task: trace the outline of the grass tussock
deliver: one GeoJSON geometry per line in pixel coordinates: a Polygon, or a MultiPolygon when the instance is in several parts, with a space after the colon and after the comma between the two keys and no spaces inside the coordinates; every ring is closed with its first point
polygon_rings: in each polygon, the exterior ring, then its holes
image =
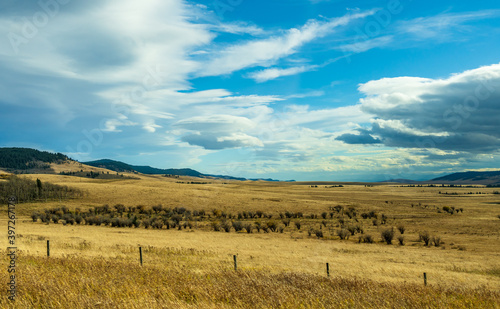
{"type": "Polygon", "coordinates": [[[419,308],[496,308],[500,302],[500,293],[485,289],[465,289],[397,283],[377,283],[372,281],[338,277],[328,278],[311,274],[297,273],[283,273],[275,274],[264,271],[248,270],[240,270],[236,272],[229,265],[215,268],[202,272],[196,272],[189,269],[182,269],[151,266],[140,266],[135,263],[99,258],[89,259],[77,256],[69,256],[62,258],[45,258],[21,255],[19,259],[18,278],[18,297],[13,306],[5,297],[0,298],[0,307],[25,308],[221,308],[419,308]]]}

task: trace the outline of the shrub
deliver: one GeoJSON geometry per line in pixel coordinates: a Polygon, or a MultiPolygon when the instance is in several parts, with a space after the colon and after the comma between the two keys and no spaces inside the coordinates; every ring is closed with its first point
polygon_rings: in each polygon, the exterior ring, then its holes
{"type": "Polygon", "coordinates": [[[399,244],[402,246],[404,246],[404,236],[400,235],[398,238],[399,244]]]}
{"type": "Polygon", "coordinates": [[[289,219],[283,219],[282,221],[286,228],[287,227],[290,225],[291,220],[289,219]]]}
{"type": "Polygon", "coordinates": [[[352,226],[348,226],[347,229],[351,234],[351,236],[354,236],[357,231],[357,227],[352,226]]]}
{"type": "Polygon", "coordinates": [[[366,243],[374,243],[373,237],[372,236],[367,234],[367,235],[360,236],[359,238],[359,242],[366,243]]]}
{"type": "Polygon", "coordinates": [[[243,223],[240,221],[236,221],[232,223],[232,225],[236,232],[238,232],[242,230],[243,230],[244,226],[243,228],[243,223]]]}
{"type": "Polygon", "coordinates": [[[274,232],[277,230],[277,226],[278,227],[276,222],[274,221],[268,221],[267,223],[267,227],[273,232],[274,232]]]}
{"type": "Polygon", "coordinates": [[[323,238],[324,234],[323,236],[323,231],[321,230],[317,230],[316,229],[315,234],[318,238],[319,240],[319,238],[323,238]]]}
{"type": "Polygon", "coordinates": [[[149,219],[143,219],[141,222],[144,227],[145,228],[147,229],[150,225],[151,227],[151,220],[149,219]]]}
{"type": "Polygon", "coordinates": [[[220,231],[221,227],[219,223],[215,221],[214,220],[211,224],[212,227],[214,231],[220,231]]]}
{"type": "Polygon", "coordinates": [[[341,229],[337,231],[337,235],[339,236],[341,240],[345,240],[349,239],[350,234],[348,230],[344,229],[341,229]]]}
{"type": "Polygon", "coordinates": [[[379,221],[377,219],[373,219],[372,223],[373,223],[374,226],[378,226],[379,225],[379,221]]]}
{"type": "Polygon", "coordinates": [[[431,238],[428,232],[426,231],[422,231],[424,232],[419,233],[419,240],[424,242],[426,247],[427,246],[428,246],[431,240],[431,238]]]}
{"type": "Polygon", "coordinates": [[[327,218],[328,214],[327,212],[323,212],[321,215],[322,218],[325,219],[327,218]]]}
{"type": "Polygon", "coordinates": [[[248,233],[252,233],[253,227],[252,223],[246,223],[244,227],[247,232],[248,233]]]}
{"type": "Polygon", "coordinates": [[[381,224],[385,225],[387,221],[388,217],[384,214],[382,214],[381,219],[381,224]]]}
{"type": "Polygon", "coordinates": [[[279,232],[282,233],[284,232],[284,228],[286,227],[280,225],[278,229],[279,232]]]}
{"type": "Polygon", "coordinates": [[[436,236],[432,238],[432,242],[434,243],[435,247],[439,247],[442,243],[442,241],[440,237],[438,236],[436,236]]]}
{"type": "Polygon", "coordinates": [[[406,230],[404,226],[402,225],[400,225],[396,228],[399,230],[400,234],[404,234],[405,230],[406,230]]]}
{"type": "Polygon", "coordinates": [[[60,218],[58,215],[53,215],[52,214],[51,219],[53,222],[54,223],[58,223],[58,222],[60,218]]]}
{"type": "Polygon", "coordinates": [[[262,227],[262,225],[260,221],[255,221],[255,227],[257,230],[257,232],[261,232],[260,231],[262,227]]]}
{"type": "Polygon", "coordinates": [[[76,215],[75,218],[75,223],[77,224],[81,224],[83,220],[82,216],[80,215],[76,215]]]}
{"type": "Polygon", "coordinates": [[[381,235],[383,240],[388,244],[392,244],[392,242],[394,235],[394,229],[387,229],[383,231],[382,230],[381,235]]]}
{"type": "Polygon", "coordinates": [[[223,221],[221,224],[222,229],[226,232],[229,233],[231,229],[232,225],[233,224],[231,224],[227,221],[223,221]]]}
{"type": "MultiPolygon", "coordinates": [[[[294,222],[297,229],[298,230],[300,230],[301,226],[301,222],[297,221],[295,222],[294,222]]],[[[500,219],[500,214],[499,217],[500,219]]]]}
{"type": "Polygon", "coordinates": [[[40,214],[35,212],[33,213],[32,213],[31,217],[33,222],[37,222],[40,216],[40,214]]]}
{"type": "Polygon", "coordinates": [[[323,220],[322,222],[322,226],[323,224],[326,228],[328,222],[325,220],[323,220]]]}

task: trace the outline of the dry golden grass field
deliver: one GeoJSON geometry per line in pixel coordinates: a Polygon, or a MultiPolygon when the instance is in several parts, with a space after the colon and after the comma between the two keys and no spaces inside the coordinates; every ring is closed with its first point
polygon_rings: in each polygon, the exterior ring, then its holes
{"type": "MultiPolygon", "coordinates": [[[[81,189],[84,193],[83,197],[67,200],[55,200],[16,204],[18,296],[14,304],[1,296],[0,306],[18,308],[326,308],[500,308],[500,194],[493,194],[499,188],[410,187],[388,184],[367,187],[363,184],[346,184],[342,187],[330,187],[334,183],[299,183],[243,182],[182,177],[174,178],[130,174],[138,179],[100,180],[69,176],[39,174],[25,177],[81,189]],[[213,215],[205,220],[193,220],[191,228],[180,229],[78,225],[32,222],[31,213],[64,206],[71,210],[87,211],[106,204],[133,207],[143,205],[147,209],[160,204],[165,208],[183,207],[213,215]],[[221,212],[234,215],[229,221],[238,221],[237,214],[243,212],[261,211],[273,217],[269,219],[241,219],[249,223],[275,221],[281,228],[281,232],[214,231],[210,224],[220,219],[214,214],[221,212]],[[343,224],[360,226],[363,232],[341,241],[337,234],[343,224]],[[441,244],[425,246],[418,236],[425,231],[432,237],[441,239],[441,244]],[[386,216],[385,224],[362,218],[360,214],[372,212],[386,216]],[[381,232],[393,228],[396,233],[391,246],[382,241],[381,232]],[[290,219],[291,225],[285,226],[280,214],[302,212],[304,217],[290,219]],[[398,244],[399,226],[405,226],[404,245],[398,244]],[[375,243],[359,243],[359,238],[371,234],[375,243]],[[354,208],[357,215],[350,218],[343,212],[354,208]],[[442,210],[445,206],[458,210],[452,215],[442,210]],[[143,251],[143,266],[139,266],[139,246],[143,251]],[[50,257],[46,257],[46,241],[50,239],[50,257]],[[234,270],[233,255],[237,255],[238,271],[234,270]],[[423,272],[428,275],[428,285],[424,287],[423,272]],[[330,278],[326,273],[326,263],[330,264],[330,278]],[[339,213],[332,209],[340,205],[343,210],[339,213]],[[315,231],[322,231],[323,237],[317,237],[315,231]],[[293,222],[301,222],[300,230],[293,222]],[[207,184],[188,184],[193,181],[207,184]]],[[[0,222],[7,231],[7,211],[3,205],[0,222]]],[[[0,241],[2,248],[7,248],[7,234],[0,241]]],[[[6,265],[2,284],[7,287],[6,265]]]]}

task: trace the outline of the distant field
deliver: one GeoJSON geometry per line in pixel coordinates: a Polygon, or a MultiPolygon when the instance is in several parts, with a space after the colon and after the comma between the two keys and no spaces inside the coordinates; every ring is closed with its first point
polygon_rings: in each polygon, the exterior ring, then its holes
{"type": "MultiPolygon", "coordinates": [[[[187,184],[201,179],[182,177],[178,179],[156,176],[142,176],[138,179],[116,180],[102,180],[56,175],[27,175],[34,179],[77,188],[87,193],[79,199],[18,204],[18,246],[21,251],[20,270],[27,275],[19,283],[20,297],[42,307],[57,307],[55,295],[44,300],[29,277],[48,276],[54,268],[53,280],[46,283],[49,295],[55,283],[68,285],[73,275],[95,280],[104,280],[110,292],[99,294],[95,286],[87,291],[94,302],[101,301],[104,307],[114,307],[120,298],[126,306],[132,308],[131,302],[142,298],[132,293],[134,282],[126,281],[122,293],[117,280],[122,276],[117,268],[136,269],[142,289],[147,285],[145,274],[158,270],[160,274],[153,276],[155,281],[143,300],[149,302],[158,294],[156,305],[177,303],[182,307],[251,307],[249,302],[229,289],[226,302],[216,291],[216,282],[206,278],[223,276],[225,272],[233,272],[233,255],[237,255],[240,276],[226,275],[236,286],[244,281],[247,287],[263,284],[271,285],[285,279],[282,304],[275,303],[266,294],[259,306],[316,308],[322,303],[329,303],[324,291],[331,289],[338,291],[337,301],[347,301],[343,307],[355,306],[384,307],[454,306],[459,307],[499,307],[500,270],[500,194],[494,194],[496,188],[402,187],[387,184],[370,187],[361,184],[336,187],[324,184],[249,182],[235,182],[220,180],[204,180],[209,184],[187,184]],[[193,228],[181,229],[126,228],[34,223],[29,216],[35,211],[64,206],[85,211],[105,204],[129,207],[143,205],[148,209],[159,204],[166,208],[184,207],[189,210],[204,210],[212,216],[192,222],[193,228]],[[283,227],[283,232],[234,232],[212,231],[211,222],[223,219],[212,214],[215,209],[236,217],[224,220],[249,223],[274,221],[283,227]],[[293,274],[305,280],[317,280],[319,285],[310,287],[310,297],[301,304],[292,291],[298,284],[282,274],[293,274]],[[212,300],[197,286],[190,287],[157,283],[164,276],[172,276],[180,280],[194,280],[219,297],[212,300]],[[360,279],[368,287],[359,289],[360,298],[349,295],[338,286],[338,280],[346,280],[345,285],[360,279]],[[363,232],[341,241],[337,233],[343,226],[360,226],[363,232]],[[424,246],[418,235],[425,231],[443,242],[438,246],[424,246]],[[237,213],[260,211],[272,215],[271,219],[237,218],[237,213]],[[402,294],[402,300],[373,296],[387,288],[402,294]],[[381,232],[393,227],[395,231],[393,245],[382,242],[381,232]],[[373,218],[362,219],[361,213],[377,212],[379,222],[385,214],[386,224],[373,225],[373,218]],[[290,219],[291,225],[285,226],[279,214],[302,212],[304,217],[290,219]],[[335,206],[356,209],[356,216],[349,218],[346,213],[332,210],[335,206]],[[90,271],[95,267],[100,273],[108,262],[115,274],[104,275],[90,271]],[[179,296],[178,289],[189,289],[197,300],[179,296]],[[399,226],[404,226],[404,247],[398,244],[399,226]],[[51,261],[45,260],[47,239],[51,241],[51,261]],[[371,235],[376,243],[357,243],[365,235],[371,235]],[[140,245],[143,249],[144,267],[138,269],[140,245]],[[428,274],[428,287],[423,289],[423,272],[428,274]],[[331,278],[326,278],[326,262],[330,264],[331,278]],[[443,207],[454,207],[454,214],[443,211],[443,207]],[[308,231],[323,231],[323,237],[318,237],[308,231]],[[419,297],[403,296],[411,290],[419,297]],[[293,222],[302,223],[300,231],[293,222]],[[326,219],[320,217],[326,212],[326,219]]],[[[80,299],[75,289],[66,301],[72,303],[80,299]]],[[[5,236],[0,243],[3,247],[7,246],[5,236]]],[[[1,218],[2,225],[7,226],[6,219],[1,218]]],[[[134,276],[125,269],[124,274],[134,276]]]]}

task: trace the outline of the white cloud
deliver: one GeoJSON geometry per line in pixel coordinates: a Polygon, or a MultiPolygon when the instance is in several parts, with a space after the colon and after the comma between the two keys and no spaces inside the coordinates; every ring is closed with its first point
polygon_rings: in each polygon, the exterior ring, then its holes
{"type": "Polygon", "coordinates": [[[288,68],[287,69],[271,68],[255,72],[249,73],[249,77],[260,83],[263,82],[280,77],[294,75],[316,69],[319,66],[315,65],[307,65],[309,66],[304,66],[288,68]]]}
{"type": "Polygon", "coordinates": [[[358,89],[368,97],[361,100],[363,111],[376,117],[367,133],[378,137],[385,145],[395,147],[420,148],[435,148],[447,151],[460,151],[474,153],[497,153],[500,148],[500,123],[498,119],[500,112],[500,63],[476,69],[453,75],[446,79],[431,79],[406,77],[376,80],[363,84],[358,89]]]}
{"type": "Polygon", "coordinates": [[[302,27],[290,29],[280,36],[274,36],[267,39],[256,40],[231,46],[221,51],[217,51],[216,56],[210,59],[206,65],[197,76],[211,76],[228,74],[245,68],[257,66],[267,66],[279,59],[297,52],[300,47],[307,43],[331,33],[335,28],[349,24],[353,20],[363,18],[372,14],[373,11],[353,14],[323,22],[311,20],[302,27]]]}
{"type": "Polygon", "coordinates": [[[458,13],[444,13],[429,17],[421,17],[406,21],[400,21],[397,25],[397,32],[406,34],[407,35],[411,34],[417,38],[422,39],[436,38],[440,40],[452,39],[456,31],[452,32],[450,30],[472,31],[471,26],[467,25],[468,22],[493,18],[500,16],[500,10],[482,10],[482,11],[458,13]]]}
{"type": "Polygon", "coordinates": [[[255,127],[255,123],[248,119],[248,118],[229,115],[219,114],[221,115],[198,116],[185,119],[179,121],[174,124],[174,126],[183,128],[188,130],[208,132],[228,132],[241,131],[249,129],[255,127]]]}
{"type": "Polygon", "coordinates": [[[361,41],[349,44],[342,45],[336,48],[345,52],[359,53],[368,51],[375,48],[384,47],[390,44],[394,41],[394,36],[390,35],[385,35],[387,36],[383,36],[371,39],[361,41]]]}

